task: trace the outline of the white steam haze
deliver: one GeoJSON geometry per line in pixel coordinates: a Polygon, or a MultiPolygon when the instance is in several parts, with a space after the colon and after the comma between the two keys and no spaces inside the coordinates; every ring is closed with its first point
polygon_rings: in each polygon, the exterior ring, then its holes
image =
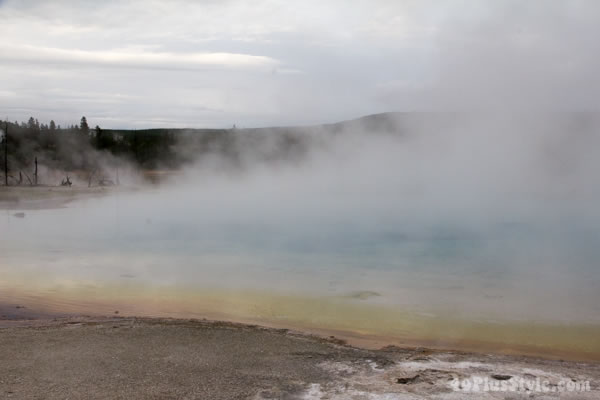
{"type": "MultiPolygon", "coordinates": [[[[364,303],[428,312],[452,311],[443,315],[483,315],[524,320],[599,322],[600,196],[600,61],[600,3],[596,1],[293,1],[47,1],[0,1],[0,107],[10,120],[25,120],[30,116],[67,125],[85,114],[91,126],[106,128],[231,128],[231,148],[196,154],[197,159],[164,184],[77,203],[64,209],[29,211],[25,219],[0,219],[0,232],[12,231],[0,244],[6,270],[44,277],[48,292],[64,290],[91,281],[107,287],[125,275],[153,295],[154,286],[209,288],[236,287],[345,298],[358,291],[378,293],[364,303]],[[291,131],[300,145],[287,152],[284,136],[291,131]],[[303,128],[245,129],[299,125],[303,128]]],[[[187,157],[197,150],[183,139],[174,150],[187,157]]]]}
{"type": "Polygon", "coordinates": [[[236,163],[220,152],[203,155],[180,174],[160,186],[76,204],[63,211],[30,212],[24,221],[5,220],[12,233],[0,249],[18,254],[7,266],[17,262],[21,270],[43,274],[47,284],[65,288],[83,279],[110,283],[122,275],[131,276],[151,293],[154,286],[209,288],[250,288],[289,295],[344,296],[363,291],[377,292],[376,303],[443,315],[551,321],[599,322],[598,271],[600,240],[599,117],[589,113],[406,114],[398,113],[374,117],[386,122],[378,128],[368,118],[344,124],[335,135],[325,127],[302,130],[308,144],[304,152],[288,159],[265,159],[263,153],[278,146],[279,130],[266,131],[266,141],[253,148],[241,138],[252,133],[241,129],[236,163]]]}

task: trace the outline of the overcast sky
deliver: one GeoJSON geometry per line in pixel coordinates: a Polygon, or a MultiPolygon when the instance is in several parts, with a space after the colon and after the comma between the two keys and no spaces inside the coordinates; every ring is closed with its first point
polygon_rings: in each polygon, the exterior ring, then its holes
{"type": "Polygon", "coordinates": [[[0,111],[11,120],[25,120],[31,115],[47,123],[51,118],[61,124],[74,123],[84,114],[92,125],[107,127],[229,127],[235,124],[246,127],[332,122],[384,111],[480,109],[556,109],[597,110],[600,96],[600,1],[405,0],[328,0],[278,1],[274,0],[66,1],[0,0],[0,111]]]}

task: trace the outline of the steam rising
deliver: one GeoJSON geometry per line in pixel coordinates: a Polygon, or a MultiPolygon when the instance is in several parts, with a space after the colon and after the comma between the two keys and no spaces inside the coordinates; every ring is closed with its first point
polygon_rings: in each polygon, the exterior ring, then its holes
{"type": "MultiPolygon", "coordinates": [[[[230,79],[244,88],[224,115],[226,100],[190,96],[191,107],[175,110],[162,104],[175,103],[166,90],[173,87],[179,99],[184,98],[178,82],[155,79],[156,93],[139,105],[158,112],[157,120],[197,125],[205,121],[223,127],[239,116],[244,125],[333,120],[342,115],[364,115],[382,109],[433,110],[437,112],[384,113],[342,123],[291,128],[229,129],[205,135],[193,130],[182,132],[171,151],[184,163],[180,173],[158,186],[139,185],[139,191],[121,192],[64,211],[66,218],[50,213],[15,224],[10,218],[0,226],[4,232],[10,222],[13,235],[0,243],[1,252],[22,248],[24,240],[39,246],[27,264],[35,272],[49,251],[61,251],[59,274],[86,274],[109,281],[118,273],[130,275],[149,285],[166,284],[207,288],[231,286],[338,296],[362,290],[381,293],[376,302],[420,310],[450,310],[453,315],[476,313],[528,319],[600,321],[598,262],[600,255],[600,131],[597,41],[600,4],[596,2],[505,2],[463,7],[460,16],[446,5],[439,20],[415,11],[421,7],[408,1],[410,12],[435,25],[426,34],[415,28],[414,52],[390,52],[383,62],[375,52],[397,48],[399,34],[390,22],[375,27],[354,15],[347,30],[366,41],[353,40],[363,51],[357,51],[327,23],[320,33],[333,48],[353,49],[347,60],[343,55],[299,58],[280,49],[251,60],[282,65],[304,73],[283,76],[215,74],[217,86],[230,79]],[[407,60],[417,60],[400,73],[399,66],[407,60]],[[87,271],[77,269],[88,258],[87,271]]],[[[106,109],[98,108],[98,120],[126,125],[135,120],[153,126],[156,122],[130,102],[122,108],[132,116],[110,121],[106,109]]],[[[111,172],[118,160],[104,154],[95,161],[111,172]]],[[[146,92],[128,81],[123,86],[139,95],[146,92]]],[[[265,35],[280,36],[269,23],[265,35]]],[[[382,1],[379,11],[397,7],[382,1]]],[[[97,59],[86,51],[86,65],[97,59]]],[[[234,54],[256,54],[237,50],[234,54]]]]}
{"type": "Polygon", "coordinates": [[[252,148],[244,138],[245,131],[240,132],[231,157],[209,154],[188,170],[184,183],[189,180],[202,197],[245,203],[256,201],[256,207],[277,214],[279,210],[308,208],[321,216],[341,214],[356,215],[352,219],[370,215],[388,220],[397,216],[462,221],[480,220],[499,221],[505,218],[538,217],[544,220],[554,219],[566,214],[579,215],[586,218],[597,215],[594,203],[598,195],[597,158],[599,118],[592,114],[541,113],[529,114],[425,114],[389,114],[372,117],[334,127],[325,127],[296,134],[302,145],[281,159],[274,156],[285,151],[277,131],[265,132],[258,148],[252,148]],[[224,196],[211,190],[211,185],[234,192],[224,196]],[[235,160],[236,169],[229,168],[231,159],[235,160]],[[371,126],[374,119],[379,124],[371,126]]]}

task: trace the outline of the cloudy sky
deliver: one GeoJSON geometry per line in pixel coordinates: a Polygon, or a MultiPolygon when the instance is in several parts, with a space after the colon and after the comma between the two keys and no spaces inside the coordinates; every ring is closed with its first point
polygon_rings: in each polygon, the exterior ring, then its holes
{"type": "Polygon", "coordinates": [[[593,0],[488,0],[327,0],[279,1],[275,0],[69,1],[0,0],[0,111],[11,120],[23,120],[32,115],[43,121],[53,119],[62,124],[77,122],[85,114],[92,125],[107,127],[229,127],[234,124],[245,127],[331,122],[383,111],[481,109],[598,109],[600,95],[600,2],[593,0]]]}

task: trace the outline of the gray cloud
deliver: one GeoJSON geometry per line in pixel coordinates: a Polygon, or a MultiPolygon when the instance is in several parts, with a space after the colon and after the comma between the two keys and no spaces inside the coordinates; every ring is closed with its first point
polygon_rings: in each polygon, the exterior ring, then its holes
{"type": "Polygon", "coordinates": [[[105,67],[116,67],[146,69],[164,69],[168,70],[187,69],[228,68],[263,68],[269,71],[278,65],[278,61],[268,57],[229,53],[188,53],[184,54],[161,52],[152,52],[134,49],[126,49],[118,51],[93,51],[53,48],[29,46],[18,46],[4,45],[0,47],[0,52],[4,54],[4,60],[17,62],[36,63],[47,65],[51,64],[86,65],[105,67]]]}
{"type": "Polygon", "coordinates": [[[108,127],[156,126],[170,121],[169,126],[256,126],[326,122],[389,110],[520,109],[596,109],[600,86],[594,72],[600,68],[598,47],[600,7],[595,1],[420,1],[284,2],[264,0],[251,3],[237,0],[200,2],[180,0],[171,2],[147,1],[70,2],[6,1],[0,4],[0,35],[5,38],[0,53],[0,105],[10,119],[23,119],[32,114],[43,120],[52,118],[72,122],[81,114],[93,116],[92,123],[108,127]]]}

